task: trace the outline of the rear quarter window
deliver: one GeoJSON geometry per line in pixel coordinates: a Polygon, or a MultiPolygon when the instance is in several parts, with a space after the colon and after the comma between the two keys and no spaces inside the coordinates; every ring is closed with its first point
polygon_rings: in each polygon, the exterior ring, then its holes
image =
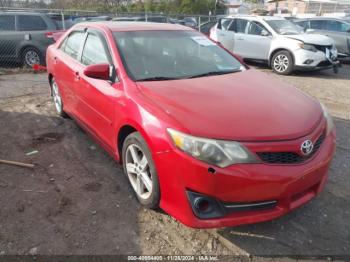
{"type": "Polygon", "coordinates": [[[18,18],[18,25],[19,31],[42,31],[47,30],[47,25],[43,18],[39,16],[23,15],[19,15],[18,18]]]}
{"type": "Polygon", "coordinates": [[[15,31],[15,16],[13,15],[0,15],[0,31],[15,31]]]}

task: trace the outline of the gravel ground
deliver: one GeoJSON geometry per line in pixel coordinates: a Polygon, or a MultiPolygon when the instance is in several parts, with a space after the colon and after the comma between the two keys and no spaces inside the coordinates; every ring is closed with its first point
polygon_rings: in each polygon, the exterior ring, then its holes
{"type": "Polygon", "coordinates": [[[286,77],[276,76],[268,69],[260,67],[263,71],[292,84],[325,103],[336,117],[335,121],[338,131],[338,149],[330,171],[330,178],[324,192],[310,203],[286,216],[271,222],[217,230],[198,230],[187,228],[164,213],[142,209],[136,201],[121,168],[85,133],[72,120],[59,118],[55,115],[53,105],[49,98],[45,74],[12,74],[0,75],[0,159],[15,160],[37,164],[34,170],[0,164],[0,254],[53,254],[58,255],[81,254],[142,254],[147,255],[168,254],[259,255],[343,255],[350,254],[350,179],[348,175],[350,164],[350,65],[345,65],[337,76],[330,72],[304,73],[286,77]]]}

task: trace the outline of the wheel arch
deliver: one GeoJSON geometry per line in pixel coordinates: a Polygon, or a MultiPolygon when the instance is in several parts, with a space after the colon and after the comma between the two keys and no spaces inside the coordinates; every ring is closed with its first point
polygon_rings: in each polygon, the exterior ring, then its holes
{"type": "Polygon", "coordinates": [[[131,133],[138,132],[138,130],[132,125],[128,123],[126,124],[125,124],[119,129],[117,137],[117,158],[119,163],[123,162],[122,161],[122,153],[123,145],[125,140],[131,133]]]}
{"type": "Polygon", "coordinates": [[[52,73],[48,73],[48,80],[50,88],[50,94],[52,97],[52,81],[54,77],[52,73]]]}

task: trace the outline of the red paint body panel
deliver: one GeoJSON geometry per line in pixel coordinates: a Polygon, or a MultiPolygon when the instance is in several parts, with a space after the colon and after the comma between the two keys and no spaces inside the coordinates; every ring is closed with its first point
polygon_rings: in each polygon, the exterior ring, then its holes
{"type": "Polygon", "coordinates": [[[327,177],[327,172],[335,149],[335,129],[328,135],[316,154],[306,162],[296,165],[246,164],[233,165],[226,168],[216,168],[216,174],[208,173],[209,165],[193,158],[176,149],[169,138],[166,128],[171,128],[198,136],[211,138],[240,141],[253,152],[272,152],[299,151],[301,143],[307,139],[315,141],[326,128],[326,123],[319,103],[296,89],[280,82],[258,71],[249,69],[240,73],[183,80],[135,83],[128,76],[124,68],[112,35],[112,31],[163,30],[191,30],[186,27],[174,25],[135,23],[117,23],[90,23],[77,25],[68,31],[53,45],[48,48],[47,57],[47,69],[50,77],[54,77],[58,85],[64,104],[64,110],[79,122],[116,160],[120,159],[117,144],[117,138],[122,127],[131,126],[142,134],[150,149],[159,178],[161,193],[160,206],[167,212],[188,226],[197,227],[221,227],[265,221],[282,215],[312,199],[323,187],[327,177]],[[90,78],[83,73],[87,68],[58,49],[61,43],[72,30],[92,28],[101,32],[105,38],[118,76],[119,81],[114,83],[104,80],[90,78]],[[240,202],[277,200],[278,204],[275,208],[267,210],[238,212],[216,219],[199,219],[193,213],[185,191],[189,189],[225,202],[240,202]]]}

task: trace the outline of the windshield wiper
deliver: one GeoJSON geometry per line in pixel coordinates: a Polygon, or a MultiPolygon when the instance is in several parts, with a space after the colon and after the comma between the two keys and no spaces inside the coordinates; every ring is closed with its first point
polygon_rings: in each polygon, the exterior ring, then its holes
{"type": "Polygon", "coordinates": [[[189,78],[196,78],[208,76],[221,75],[233,73],[241,71],[241,69],[233,69],[231,70],[217,71],[213,71],[200,74],[191,76],[187,77],[189,78]]]}
{"type": "Polygon", "coordinates": [[[181,78],[171,77],[155,76],[146,78],[138,79],[135,81],[160,81],[173,80],[177,80],[181,78]]]}

